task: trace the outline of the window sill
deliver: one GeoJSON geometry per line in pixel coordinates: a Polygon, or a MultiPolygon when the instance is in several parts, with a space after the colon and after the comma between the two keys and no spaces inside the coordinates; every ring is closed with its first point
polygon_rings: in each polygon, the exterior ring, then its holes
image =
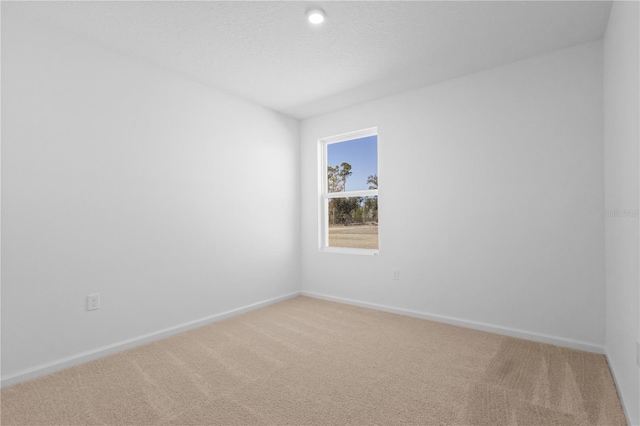
{"type": "Polygon", "coordinates": [[[363,249],[357,248],[335,247],[324,247],[320,249],[320,252],[329,253],[352,254],[358,255],[362,255],[379,256],[379,249],[363,249]]]}

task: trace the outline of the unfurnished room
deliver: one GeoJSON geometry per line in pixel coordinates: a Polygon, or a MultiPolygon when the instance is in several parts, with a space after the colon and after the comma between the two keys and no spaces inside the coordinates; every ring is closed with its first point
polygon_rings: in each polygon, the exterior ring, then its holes
{"type": "Polygon", "coordinates": [[[1,425],[640,425],[640,32],[639,1],[1,1],[1,425]]]}

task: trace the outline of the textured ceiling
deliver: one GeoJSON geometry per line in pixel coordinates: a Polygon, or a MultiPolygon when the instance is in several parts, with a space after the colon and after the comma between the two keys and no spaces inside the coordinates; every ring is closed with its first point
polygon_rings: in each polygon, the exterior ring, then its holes
{"type": "Polygon", "coordinates": [[[502,1],[442,2],[428,1],[286,2],[210,1],[192,2],[102,2],[45,2],[3,3],[2,7],[96,41],[110,48],[142,59],[209,86],[229,92],[294,117],[304,118],[394,93],[419,87],[603,37],[611,2],[587,1],[532,1],[518,2],[502,1]],[[313,28],[305,21],[305,11],[312,6],[321,6],[327,13],[327,22],[318,28],[313,28]]]}

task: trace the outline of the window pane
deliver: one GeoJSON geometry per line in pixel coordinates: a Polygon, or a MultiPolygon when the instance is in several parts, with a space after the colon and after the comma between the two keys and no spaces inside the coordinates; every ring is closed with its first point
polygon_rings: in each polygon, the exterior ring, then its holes
{"type": "Polygon", "coordinates": [[[327,178],[328,192],[332,193],[336,192],[377,189],[377,135],[366,137],[327,145],[327,178]]]}
{"type": "Polygon", "coordinates": [[[378,249],[378,196],[372,196],[370,197],[357,197],[335,198],[329,199],[328,206],[328,220],[329,224],[328,235],[328,247],[335,247],[363,248],[372,249],[378,249]]]}

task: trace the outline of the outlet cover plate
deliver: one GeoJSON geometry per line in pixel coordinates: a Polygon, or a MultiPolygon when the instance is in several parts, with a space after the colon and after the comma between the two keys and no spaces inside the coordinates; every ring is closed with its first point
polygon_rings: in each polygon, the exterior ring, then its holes
{"type": "Polygon", "coordinates": [[[93,310],[95,310],[100,308],[100,294],[92,294],[87,296],[87,309],[88,311],[93,310]]]}

